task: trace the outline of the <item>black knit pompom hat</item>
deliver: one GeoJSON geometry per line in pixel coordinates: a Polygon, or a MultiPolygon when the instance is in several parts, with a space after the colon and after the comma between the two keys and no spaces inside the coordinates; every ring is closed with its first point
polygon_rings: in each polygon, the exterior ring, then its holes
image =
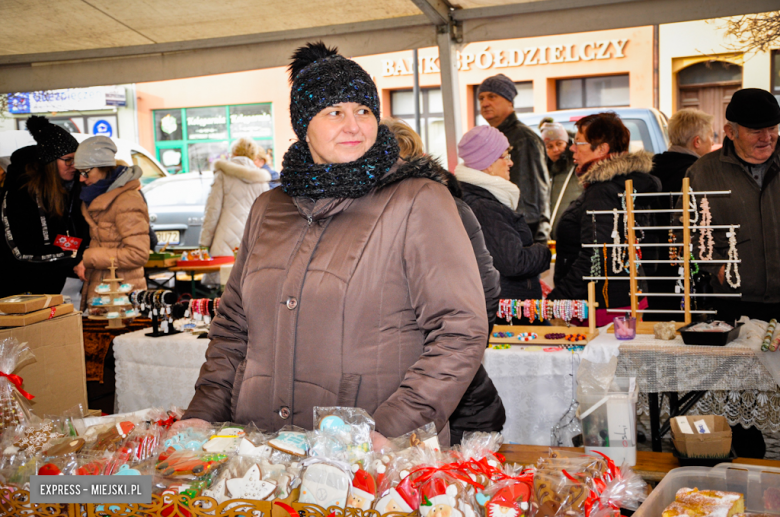
{"type": "Polygon", "coordinates": [[[61,157],[76,151],[79,145],[76,139],[65,129],[55,124],[52,124],[47,118],[40,116],[32,116],[27,119],[26,127],[37,143],[39,160],[44,163],[49,163],[61,157]]]}
{"type": "Polygon", "coordinates": [[[288,69],[292,86],[290,108],[292,126],[299,139],[305,140],[309,123],[313,117],[323,109],[341,102],[354,102],[368,107],[380,122],[380,101],[376,86],[368,73],[357,63],[338,54],[338,48],[329,48],[321,42],[307,44],[297,49],[292,57],[292,61],[288,69]]]}

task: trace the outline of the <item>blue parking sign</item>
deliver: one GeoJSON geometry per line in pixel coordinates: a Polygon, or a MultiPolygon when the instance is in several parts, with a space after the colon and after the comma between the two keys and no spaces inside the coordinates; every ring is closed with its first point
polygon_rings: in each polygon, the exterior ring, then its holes
{"type": "Polygon", "coordinates": [[[113,136],[113,129],[111,124],[108,120],[100,119],[95,122],[92,129],[92,135],[99,135],[106,136],[110,137],[113,136]]]}

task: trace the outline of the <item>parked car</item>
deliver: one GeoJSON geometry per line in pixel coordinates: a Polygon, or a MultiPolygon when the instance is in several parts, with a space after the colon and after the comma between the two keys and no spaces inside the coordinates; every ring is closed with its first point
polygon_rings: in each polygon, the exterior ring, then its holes
{"type": "Polygon", "coordinates": [[[155,231],[158,239],[158,250],[165,244],[192,247],[197,247],[204,215],[206,202],[214,179],[213,172],[209,171],[178,174],[157,180],[145,186],[142,191],[146,198],[149,210],[151,228],[155,231]]]}
{"type": "MultiPolygon", "coordinates": [[[[144,172],[140,182],[145,185],[157,179],[169,176],[168,170],[151,154],[138,144],[134,142],[115,137],[111,137],[116,144],[118,149],[116,155],[117,159],[127,163],[140,166],[144,172]]],[[[9,156],[18,149],[30,145],[37,144],[28,131],[18,130],[0,131],[0,156],[9,156]]],[[[93,135],[79,133],[72,133],[79,143],[93,135]]]]}
{"type": "Polygon", "coordinates": [[[543,118],[550,117],[559,122],[570,132],[576,132],[575,122],[580,119],[591,114],[607,111],[615,112],[631,132],[631,138],[629,150],[633,152],[644,149],[655,154],[661,153],[667,150],[670,144],[668,137],[667,120],[666,116],[658,110],[650,108],[589,108],[587,109],[564,110],[542,113],[518,114],[518,118],[539,134],[538,124],[543,118]]]}

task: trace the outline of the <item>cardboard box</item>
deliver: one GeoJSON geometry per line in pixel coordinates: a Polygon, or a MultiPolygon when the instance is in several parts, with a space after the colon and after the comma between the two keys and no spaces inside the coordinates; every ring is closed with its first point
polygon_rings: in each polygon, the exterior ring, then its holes
{"type": "Polygon", "coordinates": [[[24,314],[50,307],[62,304],[64,300],[62,295],[58,294],[56,295],[16,295],[0,299],[0,314],[24,314]]]}
{"type": "Polygon", "coordinates": [[[71,313],[66,315],[27,326],[0,330],[0,341],[8,337],[14,337],[20,342],[26,342],[35,356],[34,360],[24,363],[13,372],[23,379],[23,388],[36,397],[31,402],[32,412],[41,417],[46,414],[60,414],[78,404],[87,409],[87,401],[85,361],[82,327],[82,317],[80,313],[71,313]]]}
{"type": "Polygon", "coordinates": [[[691,458],[727,458],[731,452],[732,432],[725,417],[713,415],[689,415],[672,418],[671,423],[672,438],[675,447],[681,456],[691,458]]]}
{"type": "Polygon", "coordinates": [[[17,327],[31,325],[39,322],[56,318],[73,312],[73,304],[63,304],[52,307],[25,314],[12,314],[0,315],[0,327],[17,327]]]}

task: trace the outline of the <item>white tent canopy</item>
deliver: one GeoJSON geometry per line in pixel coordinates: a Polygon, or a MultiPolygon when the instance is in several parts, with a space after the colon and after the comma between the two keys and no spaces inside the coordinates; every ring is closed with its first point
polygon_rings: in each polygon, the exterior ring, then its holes
{"type": "Polygon", "coordinates": [[[728,16],[777,9],[776,0],[752,0],[744,3],[731,0],[396,0],[219,0],[2,0],[0,10],[3,29],[0,33],[0,93],[140,82],[182,78],[282,66],[286,64],[293,49],[308,41],[321,39],[330,45],[337,45],[343,55],[358,56],[435,46],[439,46],[448,153],[451,165],[459,132],[455,51],[459,45],[473,42],[619,28],[728,16]]]}

